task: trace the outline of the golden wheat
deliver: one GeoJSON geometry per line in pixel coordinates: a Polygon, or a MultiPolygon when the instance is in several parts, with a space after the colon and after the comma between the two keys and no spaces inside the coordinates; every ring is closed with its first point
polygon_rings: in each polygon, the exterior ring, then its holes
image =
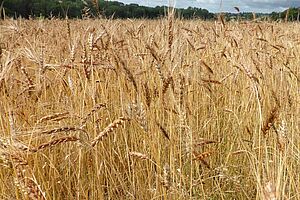
{"type": "MultiPolygon", "coordinates": [[[[2,20],[0,24],[0,199],[238,199],[282,199],[289,198],[300,199],[300,191],[297,183],[299,179],[300,138],[299,134],[299,90],[300,42],[299,37],[300,27],[299,23],[278,23],[261,21],[258,15],[254,21],[226,21],[226,14],[220,14],[219,19],[213,22],[209,21],[178,19],[170,8],[167,17],[154,20],[138,19],[89,19],[91,13],[87,4],[83,11],[84,20],[55,19],[23,20],[2,20]]],[[[94,8],[98,9],[100,5],[93,1],[94,8]]]]}

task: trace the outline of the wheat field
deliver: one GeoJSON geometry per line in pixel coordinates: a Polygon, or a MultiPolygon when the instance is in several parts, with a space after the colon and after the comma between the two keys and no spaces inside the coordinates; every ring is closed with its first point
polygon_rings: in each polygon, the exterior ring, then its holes
{"type": "Polygon", "coordinates": [[[300,199],[300,84],[300,23],[209,21],[176,19],[170,16],[155,20],[91,20],[26,20],[22,19],[0,21],[0,198],[5,200],[16,199],[190,199],[300,199]]]}

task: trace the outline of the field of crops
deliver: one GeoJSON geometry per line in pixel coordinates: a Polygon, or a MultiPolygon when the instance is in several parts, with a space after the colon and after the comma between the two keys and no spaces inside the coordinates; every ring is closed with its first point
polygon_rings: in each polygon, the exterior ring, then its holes
{"type": "Polygon", "coordinates": [[[17,199],[174,199],[300,199],[300,27],[300,23],[238,22],[187,20],[175,19],[170,16],[156,20],[10,20],[0,21],[0,199],[6,200],[17,199]]]}

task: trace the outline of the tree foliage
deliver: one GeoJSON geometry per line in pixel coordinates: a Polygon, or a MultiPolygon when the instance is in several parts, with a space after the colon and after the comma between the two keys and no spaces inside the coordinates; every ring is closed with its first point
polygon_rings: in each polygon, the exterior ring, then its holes
{"type": "MultiPolygon", "coordinates": [[[[98,17],[109,17],[113,16],[116,18],[158,18],[165,15],[167,11],[168,7],[164,6],[158,6],[154,8],[152,7],[140,6],[137,4],[125,4],[120,2],[114,1],[109,1],[99,0],[96,4],[95,1],[87,0],[86,1],[82,0],[0,0],[0,5],[3,1],[5,12],[7,16],[19,17],[20,16],[25,18],[34,17],[53,17],[51,16],[59,17],[63,17],[67,16],[70,18],[82,18],[83,16],[98,17]]],[[[188,7],[190,8],[184,9],[175,9],[175,13],[180,17],[185,18],[191,18],[212,19],[214,16],[214,14],[209,12],[205,9],[188,7]]]]}
{"type": "Polygon", "coordinates": [[[290,8],[282,12],[272,12],[270,15],[270,17],[274,20],[285,20],[285,19],[289,21],[295,21],[295,20],[299,21],[300,13],[300,7],[298,8],[290,8]]]}
{"type": "MultiPolygon", "coordinates": [[[[3,2],[3,6],[6,16],[14,17],[16,18],[20,16],[24,18],[37,17],[55,17],[62,18],[67,16],[70,18],[99,17],[130,18],[150,18],[148,19],[158,18],[166,15],[168,8],[167,6],[148,7],[135,4],[126,4],[116,1],[98,0],[98,2],[94,0],[0,0],[0,6],[3,2]]],[[[197,18],[207,20],[215,18],[217,14],[211,13],[205,9],[193,7],[189,7],[186,9],[176,7],[175,12],[178,17],[186,19],[197,18]]],[[[282,12],[273,12],[269,14],[264,14],[260,13],[256,14],[256,17],[261,18],[268,18],[272,20],[282,20],[286,19],[290,21],[299,20],[300,8],[291,8],[282,12]]],[[[238,11],[238,13],[225,13],[226,20],[236,19],[249,20],[253,19],[252,13],[243,13],[238,11]]]]}

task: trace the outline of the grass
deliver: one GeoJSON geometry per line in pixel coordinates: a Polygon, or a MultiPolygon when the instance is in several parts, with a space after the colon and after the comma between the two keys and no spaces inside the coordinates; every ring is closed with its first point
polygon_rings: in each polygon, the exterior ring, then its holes
{"type": "Polygon", "coordinates": [[[0,199],[269,199],[300,199],[299,176],[300,143],[299,132],[300,99],[299,95],[300,57],[300,23],[244,22],[208,22],[196,20],[187,21],[170,17],[156,20],[1,20],[0,39],[1,54],[0,61],[0,199]]]}

